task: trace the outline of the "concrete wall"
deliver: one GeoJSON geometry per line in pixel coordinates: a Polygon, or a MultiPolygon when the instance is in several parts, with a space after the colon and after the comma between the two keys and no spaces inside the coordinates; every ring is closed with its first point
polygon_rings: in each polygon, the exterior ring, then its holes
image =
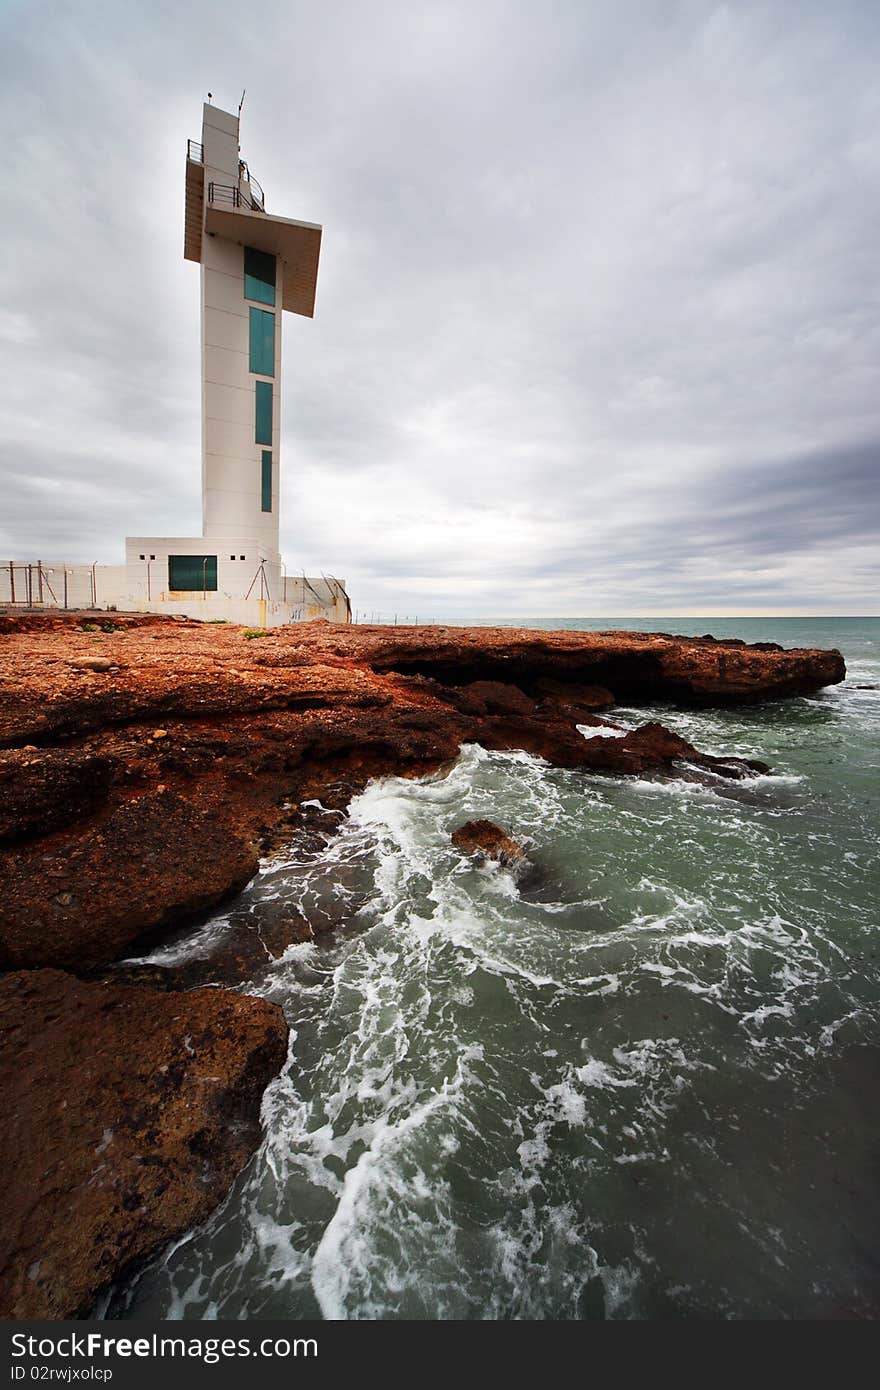
{"type": "Polygon", "coordinates": [[[78,565],[61,562],[43,561],[39,562],[5,562],[0,565],[0,603],[49,608],[102,608],[119,605],[116,600],[125,592],[127,585],[127,571],[125,566],[78,565]]]}
{"type": "MultiPolygon", "coordinates": [[[[249,597],[219,591],[169,591],[167,587],[167,555],[157,558],[152,564],[152,578],[161,571],[164,583],[146,585],[146,563],[123,566],[72,565],[61,562],[11,562],[0,563],[0,604],[50,608],[114,610],[125,612],[179,613],[206,621],[226,621],[254,627],[264,627],[319,618],[345,623],[351,620],[343,582],[330,578],[285,578],[276,573],[267,584],[254,583],[249,597]]],[[[203,538],[173,538],[162,541],[172,554],[206,553],[203,538]]]]}
{"type": "MultiPolygon", "coordinates": [[[[206,232],[202,241],[201,288],[202,358],[202,473],[203,527],[205,537],[235,536],[242,540],[259,541],[273,557],[279,553],[279,500],[282,344],[281,263],[276,261],[276,303],[274,307],[244,298],[244,246],[206,232]],[[264,446],[255,442],[255,381],[271,381],[273,393],[272,453],[273,467],[272,511],[261,511],[261,465],[264,446]],[[249,371],[249,320],[251,307],[275,313],[275,376],[259,376],[249,371]]],[[[240,188],[237,119],[206,104],[203,127],[206,196],[211,181],[240,188]]]]}
{"type": "Polygon", "coordinates": [[[279,476],[281,409],[281,308],[252,303],[244,298],[243,247],[235,243],[206,234],[201,271],[202,288],[203,528],[206,537],[235,535],[262,543],[268,552],[279,554],[279,476]],[[264,445],[255,442],[255,397],[257,380],[271,382],[273,395],[272,445],[273,469],[272,512],[261,511],[261,462],[264,445]],[[251,306],[275,312],[275,376],[259,376],[249,371],[249,314],[251,306]]]}
{"type": "MultiPolygon", "coordinates": [[[[215,593],[184,592],[179,591],[147,600],[132,599],[116,605],[119,611],[152,612],[159,614],[181,614],[201,621],[235,623],[254,628],[272,627],[301,620],[288,605],[279,601],[274,602],[253,597],[249,599],[231,599],[215,593]]],[[[319,615],[329,617],[329,612],[319,615]]]]}
{"type": "Polygon", "coordinates": [[[248,594],[280,601],[283,597],[282,570],[277,554],[273,556],[262,544],[226,535],[217,537],[126,537],[127,591],[145,600],[169,590],[169,555],[217,555],[217,593],[233,599],[246,598],[248,594]]]}
{"type": "MultiPolygon", "coordinates": [[[[184,611],[179,605],[266,600],[271,605],[285,606],[291,613],[282,621],[297,621],[323,616],[335,621],[349,622],[350,614],[344,581],[331,576],[310,577],[284,575],[280,563],[267,557],[260,546],[251,545],[239,551],[234,550],[235,541],[229,538],[179,537],[127,537],[126,542],[126,561],[125,578],[119,582],[119,593],[126,597],[117,604],[135,609],[152,602],[169,603],[184,611]],[[208,554],[217,556],[217,590],[193,594],[169,590],[169,555],[208,554]]],[[[231,621],[256,621],[252,615],[246,619],[229,617],[231,621]]]]}
{"type": "Polygon", "coordinates": [[[287,576],[284,581],[284,594],[287,602],[297,615],[292,621],[307,620],[318,617],[326,617],[333,621],[346,623],[350,621],[350,610],[344,582],[331,576],[318,578],[287,576]]]}
{"type": "Polygon", "coordinates": [[[151,601],[132,601],[115,605],[119,611],[127,611],[184,614],[189,617],[203,621],[222,621],[241,624],[250,627],[271,627],[323,618],[333,622],[345,623],[349,622],[347,604],[342,599],[328,606],[321,605],[315,602],[299,604],[261,599],[228,599],[221,595],[177,592],[151,601]]]}
{"type": "Polygon", "coordinates": [[[228,184],[236,184],[238,179],[239,153],[239,119],[237,115],[223,111],[210,103],[204,103],[202,129],[203,155],[206,173],[206,178],[228,184]]]}

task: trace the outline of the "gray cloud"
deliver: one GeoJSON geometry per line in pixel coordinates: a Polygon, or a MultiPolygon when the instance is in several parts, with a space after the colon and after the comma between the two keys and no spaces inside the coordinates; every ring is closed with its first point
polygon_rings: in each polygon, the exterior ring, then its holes
{"type": "Polygon", "coordinates": [[[232,109],[247,85],[241,145],[274,210],[325,224],[316,320],[285,321],[282,526],[288,567],[346,575],[356,607],[455,616],[786,610],[876,612],[880,325],[875,199],[880,153],[876,82],[880,12],[873,4],[731,4],[654,0],[615,9],[596,3],[267,3],[247,15],[226,4],[13,3],[2,11],[7,253],[0,263],[4,408],[0,425],[0,544],[7,555],[118,561],[125,532],[186,533],[199,527],[198,271],[182,260],[183,141],[198,134],[203,92],[232,109]]]}

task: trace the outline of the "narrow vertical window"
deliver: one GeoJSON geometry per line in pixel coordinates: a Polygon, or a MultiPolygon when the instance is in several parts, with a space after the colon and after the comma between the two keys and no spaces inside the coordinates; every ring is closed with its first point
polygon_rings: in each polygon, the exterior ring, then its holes
{"type": "Polygon", "coordinates": [[[244,247],[244,298],[271,305],[275,305],[276,260],[273,255],[248,247],[244,247]]]}
{"type": "Polygon", "coordinates": [[[262,455],[261,484],[261,508],[263,512],[272,512],[272,454],[270,450],[263,450],[262,455]]]}
{"type": "Polygon", "coordinates": [[[273,389],[270,382],[256,381],[255,386],[255,443],[272,446],[272,437],[273,389]]]}
{"type": "Polygon", "coordinates": [[[251,307],[249,311],[249,368],[252,373],[263,375],[274,376],[275,318],[273,313],[251,307]]]}

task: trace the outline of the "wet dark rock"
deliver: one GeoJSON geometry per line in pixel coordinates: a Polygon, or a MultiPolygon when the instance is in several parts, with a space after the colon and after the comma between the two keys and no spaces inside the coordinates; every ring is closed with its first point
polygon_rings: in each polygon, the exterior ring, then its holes
{"type": "Polygon", "coordinates": [[[313,940],[317,933],[305,918],[290,910],[273,918],[264,907],[258,921],[250,918],[231,922],[222,933],[205,951],[187,956],[178,963],[166,968],[171,976],[171,988],[187,989],[214,984],[234,986],[244,982],[260,980],[290,946],[313,940]]]}
{"type": "Polygon", "coordinates": [[[107,966],[96,967],[80,976],[85,982],[106,985],[145,986],[151,989],[167,991],[184,987],[178,977],[174,968],[135,960],[127,960],[107,966]]]}
{"type": "Polygon", "coordinates": [[[771,770],[769,765],[759,760],[730,757],[711,757],[706,755],[701,762],[716,774],[734,780],[740,780],[759,774],[769,774],[771,770]]]}
{"type": "Polygon", "coordinates": [[[771,770],[765,763],[734,757],[718,757],[702,754],[689,742],[657,722],[651,721],[621,737],[591,737],[585,731],[585,742],[589,753],[585,765],[596,771],[629,774],[668,770],[675,764],[686,763],[709,769],[722,777],[743,778],[771,770]]]}

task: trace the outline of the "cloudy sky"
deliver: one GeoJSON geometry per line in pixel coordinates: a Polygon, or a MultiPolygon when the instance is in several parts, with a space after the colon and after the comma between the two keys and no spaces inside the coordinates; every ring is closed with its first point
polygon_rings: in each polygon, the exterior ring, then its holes
{"type": "Polygon", "coordinates": [[[880,611],[878,571],[880,440],[880,84],[880,4],[797,0],[460,0],[263,0],[259,7],[219,0],[0,0],[0,65],[6,166],[0,331],[0,544],[4,558],[121,562],[123,535],[200,533],[198,269],[182,259],[185,139],[199,137],[203,96],[233,111],[245,86],[241,147],[274,212],[325,225],[315,320],[286,315],[282,439],[282,548],[290,569],[344,575],[356,609],[440,617],[880,611]]]}

